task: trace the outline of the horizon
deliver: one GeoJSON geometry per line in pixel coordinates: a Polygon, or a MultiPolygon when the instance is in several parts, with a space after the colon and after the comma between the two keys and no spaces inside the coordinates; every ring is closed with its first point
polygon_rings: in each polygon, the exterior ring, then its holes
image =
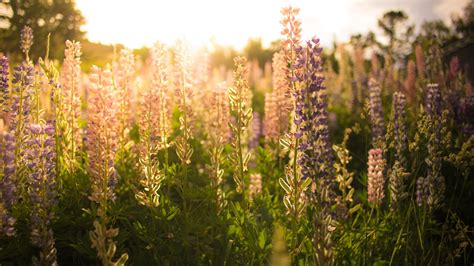
{"type": "Polygon", "coordinates": [[[281,0],[241,1],[220,1],[208,0],[188,2],[184,0],[169,2],[155,2],[147,0],[137,0],[138,3],[131,5],[122,0],[103,0],[99,1],[77,0],[77,6],[87,20],[82,29],[86,31],[86,37],[91,41],[108,45],[113,44],[121,44],[129,48],[150,47],[156,40],[170,45],[180,38],[196,47],[205,46],[212,42],[224,46],[229,46],[239,49],[243,48],[249,39],[261,39],[264,46],[280,38],[280,8],[290,4],[302,10],[300,15],[303,26],[302,36],[305,40],[315,36],[320,38],[323,46],[328,47],[334,42],[347,42],[351,35],[373,31],[380,37],[380,33],[377,27],[377,21],[387,10],[402,10],[408,15],[410,24],[415,24],[417,31],[423,21],[441,19],[449,24],[452,15],[460,13],[468,0],[421,0],[417,1],[403,0],[390,0],[381,2],[374,0],[344,0],[321,3],[306,0],[294,1],[281,0]],[[151,23],[150,27],[143,26],[151,23]],[[308,10],[315,10],[311,14],[308,10]]]}

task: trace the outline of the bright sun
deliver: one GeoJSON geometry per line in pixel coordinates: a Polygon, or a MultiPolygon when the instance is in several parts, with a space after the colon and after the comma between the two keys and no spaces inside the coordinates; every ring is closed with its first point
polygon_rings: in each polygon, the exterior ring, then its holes
{"type": "MultiPolygon", "coordinates": [[[[310,38],[315,35],[321,38],[323,45],[330,45],[333,40],[346,41],[351,34],[376,29],[377,20],[387,9],[400,9],[400,0],[381,2],[376,5],[370,4],[374,0],[341,0],[333,1],[297,0],[201,0],[197,1],[181,0],[168,1],[160,0],[77,0],[78,8],[82,11],[87,21],[84,27],[90,40],[105,43],[121,43],[131,48],[137,48],[145,45],[149,46],[157,40],[168,44],[173,43],[176,39],[181,38],[196,46],[204,44],[211,40],[215,41],[220,44],[229,45],[239,48],[245,45],[249,38],[262,38],[265,45],[280,37],[280,8],[291,4],[301,8],[301,18],[304,26],[303,37],[310,38]]],[[[444,17],[448,12],[439,13],[440,4],[423,6],[424,1],[415,1],[403,6],[404,10],[419,23],[423,20],[438,16],[444,17]]],[[[462,2],[466,0],[441,0],[440,3],[451,2],[462,2]]],[[[449,12],[457,11],[464,5],[453,5],[460,7],[449,12]]]]}
{"type": "Polygon", "coordinates": [[[269,0],[259,1],[214,1],[210,0],[198,1],[157,1],[145,0],[127,1],[105,0],[100,1],[78,0],[77,5],[88,21],[84,28],[88,33],[89,39],[108,43],[118,42],[133,48],[151,44],[157,40],[167,43],[172,43],[178,38],[184,38],[189,42],[196,45],[205,43],[212,39],[219,43],[240,47],[245,44],[249,37],[261,37],[267,41],[267,38],[274,39],[279,37],[278,21],[280,17],[280,1],[269,0]]]}

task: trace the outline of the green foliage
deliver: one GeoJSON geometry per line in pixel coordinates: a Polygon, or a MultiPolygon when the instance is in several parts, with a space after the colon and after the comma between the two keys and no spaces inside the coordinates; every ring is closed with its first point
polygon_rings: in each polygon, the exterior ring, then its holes
{"type": "Polygon", "coordinates": [[[273,43],[273,45],[267,49],[264,48],[262,44],[262,40],[260,39],[249,39],[246,45],[243,50],[244,54],[248,59],[250,61],[257,60],[261,69],[265,68],[265,63],[270,62],[271,62],[273,55],[278,49],[277,43],[273,43]]]}
{"type": "MultiPolygon", "coordinates": [[[[235,120],[230,123],[233,143],[221,142],[210,149],[208,135],[203,130],[198,112],[184,122],[183,111],[175,108],[172,122],[174,131],[169,137],[169,147],[150,147],[144,155],[137,151],[138,143],[159,139],[149,131],[144,131],[137,121],[129,122],[129,134],[112,161],[118,180],[114,190],[116,197],[106,202],[107,219],[101,215],[100,204],[89,201],[92,174],[86,165],[90,157],[81,147],[74,161],[74,168],[68,165],[61,144],[81,139],[61,138],[63,125],[69,121],[60,108],[32,111],[33,116],[20,122],[17,156],[28,150],[23,132],[26,122],[54,117],[57,128],[57,205],[49,225],[54,234],[59,265],[203,265],[462,265],[468,265],[474,261],[474,249],[472,201],[474,197],[473,167],[474,163],[474,139],[458,121],[462,108],[456,109],[458,97],[467,97],[465,80],[459,76],[460,86],[453,88],[441,83],[442,103],[439,117],[431,117],[426,114],[424,83],[435,81],[449,71],[437,53],[430,62],[438,64],[434,70],[427,71],[425,80],[417,80],[415,97],[407,102],[406,132],[410,150],[402,152],[406,160],[403,164],[395,159],[394,134],[391,129],[383,141],[387,169],[382,170],[387,184],[384,188],[385,197],[377,208],[367,202],[367,152],[371,145],[367,109],[362,105],[367,99],[363,80],[358,82],[359,102],[348,103],[341,100],[354,96],[345,82],[354,80],[353,63],[349,58],[343,72],[341,59],[333,53],[326,60],[338,68],[325,81],[331,103],[328,117],[335,158],[331,187],[330,201],[316,205],[312,198],[318,186],[311,178],[301,180],[297,157],[293,154],[275,155],[271,145],[260,138],[259,146],[250,153],[247,143],[247,132],[254,110],[264,115],[262,88],[254,87],[254,98],[250,100],[250,89],[246,81],[245,60],[238,59],[233,85],[229,89],[230,103],[235,120]],[[431,207],[417,202],[417,178],[427,176],[429,169],[446,177],[444,198],[439,206],[431,207]],[[255,173],[262,175],[262,188],[259,194],[248,197],[249,175],[255,173]],[[176,139],[184,134],[188,136],[185,149],[176,139]],[[432,146],[439,132],[439,142],[435,150],[432,146]],[[432,167],[434,158],[440,161],[439,167],[432,167]],[[458,94],[446,94],[452,90],[458,94]]],[[[0,236],[0,265],[30,265],[40,251],[31,244],[31,224],[27,182],[18,182],[22,197],[12,210],[17,220],[15,237],[0,236]]],[[[36,84],[31,98],[36,102],[50,95],[53,104],[61,103],[58,68],[49,57],[38,61],[49,82],[43,92],[36,84]]],[[[396,75],[389,75],[392,65],[385,64],[385,82],[381,82],[384,121],[392,114],[391,93],[400,90],[401,78],[408,74],[402,71],[396,75]]],[[[104,65],[113,60],[119,46],[114,47],[85,42],[83,46],[85,67],[92,62],[104,65]]],[[[244,51],[250,58],[258,60],[261,68],[269,59],[271,49],[263,49],[260,40],[252,40],[244,51]]],[[[233,66],[226,60],[238,52],[220,47],[210,56],[214,66],[233,66]]],[[[394,25],[405,20],[404,13],[387,14],[383,23],[389,35],[395,36],[394,25]]],[[[370,36],[354,36],[351,42],[360,48],[374,46],[370,36]]],[[[281,139],[282,149],[298,153],[298,145],[289,135],[281,139]]],[[[22,165],[16,173],[24,179],[30,166],[22,165]]],[[[90,129],[87,119],[81,118],[81,132],[90,129]]],[[[375,67],[366,60],[361,75],[375,67]]],[[[427,25],[425,32],[437,28],[443,34],[444,27],[427,25]]],[[[136,53],[146,59],[148,51],[144,48],[136,53]]],[[[0,181],[4,181],[5,165],[1,165],[0,181]]],[[[201,98],[182,105],[198,105],[201,98]]],[[[90,105],[83,103],[82,110],[86,113],[90,105]]]]}
{"type": "Polygon", "coordinates": [[[66,40],[81,40],[84,34],[80,28],[84,23],[85,19],[76,7],[74,1],[70,0],[58,0],[52,1],[32,0],[11,0],[0,3],[0,21],[2,26],[0,26],[0,50],[14,55],[14,58],[18,60],[20,56],[17,49],[20,39],[20,32],[24,26],[29,26],[33,29],[35,45],[31,52],[32,58],[36,60],[38,57],[43,55],[46,48],[48,34],[51,34],[51,47],[56,47],[50,51],[53,58],[63,58],[63,54],[64,44],[66,40]]]}

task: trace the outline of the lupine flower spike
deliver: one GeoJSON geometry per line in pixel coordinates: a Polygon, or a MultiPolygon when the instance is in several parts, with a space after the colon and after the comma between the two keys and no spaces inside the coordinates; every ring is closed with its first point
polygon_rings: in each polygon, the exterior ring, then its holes
{"type": "Polygon", "coordinates": [[[425,58],[424,54],[423,49],[420,45],[417,45],[415,49],[416,62],[417,72],[418,77],[422,80],[426,79],[425,78],[425,74],[426,68],[425,58]]]}
{"type": "Polygon", "coordinates": [[[382,146],[385,133],[385,125],[384,116],[382,108],[381,95],[381,88],[377,81],[373,79],[369,79],[369,92],[370,118],[372,130],[372,143],[373,147],[377,148],[381,148],[382,146]]]}
{"type": "Polygon", "coordinates": [[[441,206],[444,197],[445,187],[445,182],[444,177],[441,172],[442,161],[441,146],[442,115],[441,104],[441,96],[438,84],[427,84],[426,103],[426,113],[430,122],[428,141],[428,157],[426,161],[428,167],[427,172],[426,181],[429,185],[428,205],[433,208],[441,206]]]}
{"type": "Polygon", "coordinates": [[[298,141],[298,158],[297,162],[300,166],[301,172],[301,176],[303,180],[310,179],[313,185],[312,192],[312,200],[315,204],[316,211],[314,215],[313,220],[315,230],[313,242],[315,243],[315,256],[318,264],[324,264],[331,263],[333,257],[331,239],[331,233],[334,229],[332,222],[333,219],[328,207],[334,199],[334,180],[332,174],[333,158],[329,136],[329,132],[327,116],[327,108],[325,88],[323,84],[321,53],[323,49],[319,47],[319,39],[315,38],[307,42],[305,47],[297,52],[296,73],[297,88],[294,92],[295,106],[294,122],[298,127],[296,134],[298,141]]]}
{"type": "MultiPolygon", "coordinates": [[[[280,140],[283,150],[290,152],[290,161],[285,170],[285,177],[279,179],[280,186],[285,190],[284,203],[285,207],[295,223],[299,220],[307,205],[306,201],[301,199],[305,198],[305,193],[311,183],[311,179],[301,179],[301,168],[298,162],[299,140],[302,136],[298,133],[300,124],[295,115],[293,122],[293,127],[290,133],[280,140]]],[[[302,50],[300,42],[301,36],[301,23],[296,17],[299,13],[299,9],[289,6],[281,10],[283,18],[280,22],[284,28],[281,32],[284,38],[281,44],[285,64],[285,70],[281,71],[290,89],[290,93],[294,96],[297,91],[296,84],[296,78],[295,69],[297,52],[302,50]]],[[[293,110],[296,110],[297,102],[293,97],[293,110]]]]}
{"type": "Polygon", "coordinates": [[[380,206],[384,197],[384,186],[385,182],[384,175],[385,161],[382,156],[382,149],[369,149],[368,166],[368,202],[376,206],[380,206]]]}
{"type": "Polygon", "coordinates": [[[16,144],[14,131],[9,131],[3,132],[2,162],[3,172],[3,178],[0,182],[0,216],[0,233],[10,237],[15,235],[16,231],[14,227],[16,219],[12,214],[12,209],[18,200],[15,176],[16,171],[15,158],[16,144]]]}
{"type": "Polygon", "coordinates": [[[14,155],[14,159],[15,171],[12,175],[12,179],[17,185],[17,197],[22,198],[27,198],[26,186],[20,185],[26,183],[26,175],[24,159],[24,152],[27,147],[25,143],[27,139],[27,134],[26,134],[30,119],[32,90],[34,85],[34,69],[32,65],[23,62],[21,65],[15,67],[12,81],[13,85],[11,96],[11,101],[8,126],[14,133],[15,148],[14,155]]]}
{"type": "Polygon", "coordinates": [[[407,162],[406,153],[408,149],[408,142],[406,126],[406,109],[405,111],[406,98],[404,94],[400,92],[395,92],[393,96],[392,115],[390,124],[390,127],[393,132],[393,145],[395,149],[395,158],[396,160],[392,167],[388,172],[391,207],[395,209],[399,202],[407,196],[405,189],[405,184],[406,180],[409,175],[406,170],[407,168],[407,162]]]}
{"type": "MultiPolygon", "coordinates": [[[[337,162],[334,163],[334,166],[336,174],[336,181],[339,185],[339,191],[343,194],[339,197],[339,204],[344,206],[344,211],[345,213],[347,208],[348,209],[353,201],[353,195],[355,191],[351,184],[353,180],[354,173],[348,171],[348,165],[352,158],[347,147],[348,142],[350,134],[353,131],[347,127],[345,130],[344,138],[342,143],[338,145],[333,145],[332,149],[336,152],[337,158],[337,162]]],[[[343,217],[347,215],[344,213],[343,217]]]]}
{"type": "Polygon", "coordinates": [[[26,26],[21,30],[20,39],[20,47],[23,52],[25,55],[26,60],[24,60],[28,63],[30,63],[29,52],[33,43],[33,31],[31,27],[27,26],[26,26]]]}
{"type": "Polygon", "coordinates": [[[44,125],[36,124],[31,124],[28,129],[30,137],[27,144],[29,148],[26,152],[26,157],[29,173],[29,188],[30,204],[32,209],[31,214],[31,238],[32,244],[40,249],[39,257],[33,258],[33,265],[56,265],[56,252],[54,236],[51,226],[51,221],[54,215],[53,210],[57,204],[56,179],[55,165],[56,161],[56,146],[54,136],[56,128],[50,123],[44,125]]]}
{"type": "MultiPolygon", "coordinates": [[[[274,143],[279,144],[280,139],[287,133],[289,126],[289,114],[291,109],[291,100],[290,89],[288,79],[288,71],[285,60],[284,54],[281,52],[274,53],[273,62],[273,67],[274,71],[273,78],[273,92],[266,94],[265,101],[264,133],[265,139],[268,144],[274,143]]],[[[280,147],[278,144],[276,151],[276,156],[281,156],[280,151],[280,147]]]]}
{"type": "Polygon", "coordinates": [[[79,120],[81,116],[81,106],[80,97],[81,93],[80,88],[81,73],[80,66],[81,62],[80,58],[81,54],[81,45],[77,42],[66,41],[65,57],[60,75],[61,90],[62,94],[57,100],[62,106],[56,108],[62,108],[62,113],[63,117],[57,120],[61,138],[62,146],[62,154],[64,157],[64,163],[68,172],[71,173],[77,168],[77,161],[78,153],[81,149],[82,139],[79,124],[79,120]]]}
{"type": "Polygon", "coordinates": [[[223,165],[225,160],[224,151],[224,146],[230,139],[230,130],[229,125],[230,119],[229,100],[227,91],[225,87],[225,83],[220,83],[213,91],[211,97],[211,111],[208,122],[207,122],[209,130],[208,135],[209,139],[210,161],[210,165],[207,166],[208,171],[211,181],[211,186],[216,190],[216,202],[218,211],[222,211],[226,204],[225,193],[223,189],[224,177],[224,172],[223,165]]]}
{"type": "Polygon", "coordinates": [[[250,106],[250,100],[251,94],[247,80],[245,78],[247,71],[246,62],[248,61],[243,57],[236,57],[234,60],[235,67],[233,84],[229,89],[230,106],[235,116],[234,122],[229,124],[234,136],[232,143],[231,143],[233,150],[229,157],[231,164],[235,167],[235,171],[233,177],[236,184],[238,192],[245,192],[245,182],[248,169],[248,164],[250,160],[251,154],[245,147],[244,142],[245,137],[248,132],[248,127],[252,119],[252,109],[250,106]]]}
{"type": "Polygon", "coordinates": [[[7,105],[9,98],[9,67],[9,62],[8,58],[4,56],[0,56],[0,107],[3,112],[7,113],[8,111],[7,105]]]}
{"type": "Polygon", "coordinates": [[[188,53],[183,42],[178,42],[176,46],[176,58],[177,69],[175,73],[176,90],[176,94],[179,100],[180,117],[179,118],[181,134],[176,140],[176,151],[179,158],[183,165],[189,165],[191,162],[191,157],[193,153],[193,149],[189,141],[193,138],[192,129],[193,112],[191,102],[192,93],[191,88],[192,84],[190,79],[189,66],[190,63],[188,53]]]}
{"type": "Polygon", "coordinates": [[[250,128],[250,132],[249,147],[250,150],[253,150],[257,148],[259,144],[259,140],[261,136],[262,133],[261,124],[260,114],[257,112],[253,112],[253,115],[252,124],[250,128]]]}
{"type": "Polygon", "coordinates": [[[171,91],[167,69],[168,57],[166,46],[160,43],[155,43],[152,49],[152,67],[153,75],[151,87],[148,97],[146,92],[141,99],[144,101],[149,101],[154,98],[154,104],[158,107],[157,111],[154,115],[158,115],[157,125],[158,129],[156,137],[159,137],[160,141],[160,149],[164,149],[165,155],[165,161],[163,162],[164,170],[164,176],[167,176],[168,162],[168,148],[170,145],[170,138],[172,131],[171,124],[172,126],[172,105],[170,96],[171,91]],[[150,98],[152,99],[145,99],[150,98]]]}
{"type": "Polygon", "coordinates": [[[118,67],[115,80],[117,89],[117,95],[119,103],[119,110],[118,117],[120,124],[119,132],[120,134],[120,145],[122,149],[127,142],[129,140],[127,139],[132,121],[132,115],[131,108],[132,110],[133,84],[133,77],[134,73],[135,61],[134,55],[132,51],[128,49],[122,49],[120,52],[120,57],[118,63],[118,67]]]}
{"type": "Polygon", "coordinates": [[[90,238],[92,243],[92,247],[96,249],[99,257],[103,265],[123,265],[128,258],[126,253],[121,256],[116,263],[113,260],[116,248],[115,243],[112,239],[118,235],[118,229],[110,228],[110,218],[108,217],[109,203],[115,200],[114,188],[117,183],[117,176],[114,165],[115,155],[118,143],[118,123],[117,118],[118,108],[118,104],[115,100],[115,91],[111,80],[112,75],[109,70],[102,70],[94,66],[91,70],[90,80],[91,80],[88,120],[86,142],[89,158],[89,172],[91,176],[91,194],[89,199],[98,205],[95,222],[93,224],[95,230],[90,232],[90,238]]]}
{"type": "Polygon", "coordinates": [[[167,141],[168,128],[163,128],[163,122],[169,125],[169,120],[161,120],[169,114],[162,112],[167,110],[168,105],[162,102],[167,100],[162,97],[163,91],[166,91],[167,81],[167,76],[160,64],[164,64],[164,47],[159,44],[155,44],[152,51],[153,69],[153,81],[151,85],[141,90],[139,109],[137,120],[139,127],[140,140],[138,144],[139,160],[139,167],[144,176],[139,183],[144,188],[135,195],[140,204],[150,207],[157,207],[159,204],[159,196],[158,192],[165,177],[159,169],[159,163],[156,157],[159,150],[167,147],[163,140],[167,141]]]}
{"type": "Polygon", "coordinates": [[[251,200],[256,197],[260,194],[262,193],[262,178],[261,174],[257,173],[250,175],[249,192],[249,196],[251,200]]]}

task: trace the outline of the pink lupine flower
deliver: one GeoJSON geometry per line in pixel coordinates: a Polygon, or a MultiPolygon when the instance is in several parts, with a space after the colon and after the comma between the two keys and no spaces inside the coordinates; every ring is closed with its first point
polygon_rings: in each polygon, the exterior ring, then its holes
{"type": "Polygon", "coordinates": [[[382,155],[382,149],[373,149],[369,150],[368,165],[368,202],[373,204],[377,206],[381,204],[384,197],[384,182],[385,184],[384,175],[385,161],[382,155]]]}
{"type": "Polygon", "coordinates": [[[249,191],[249,195],[251,199],[256,197],[257,195],[261,194],[262,190],[262,178],[261,174],[257,173],[255,174],[251,174],[250,177],[249,191]]]}

